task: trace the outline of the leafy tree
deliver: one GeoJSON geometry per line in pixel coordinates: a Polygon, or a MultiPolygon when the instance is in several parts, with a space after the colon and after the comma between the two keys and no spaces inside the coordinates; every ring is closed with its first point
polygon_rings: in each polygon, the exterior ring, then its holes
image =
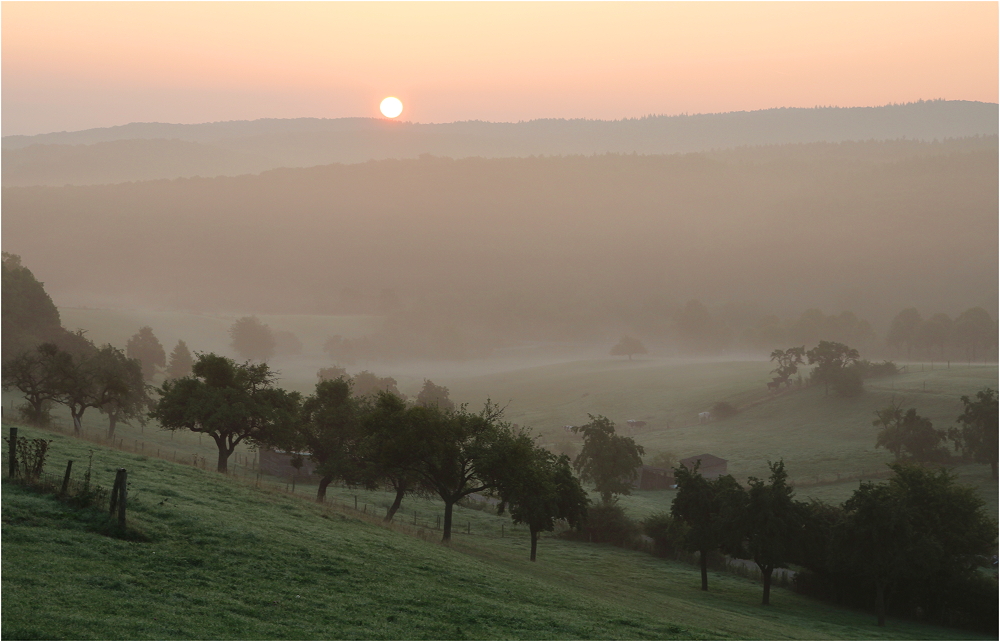
{"type": "Polygon", "coordinates": [[[276,340],[274,334],[269,326],[263,323],[255,316],[247,316],[239,319],[233,323],[229,330],[231,345],[242,358],[254,361],[267,362],[274,354],[276,346],[276,340]]]}
{"type": "Polygon", "coordinates": [[[898,313],[893,319],[886,337],[886,342],[895,349],[898,350],[900,346],[905,344],[907,352],[907,358],[909,358],[913,345],[918,342],[919,331],[923,323],[921,316],[915,308],[907,308],[898,313]]]}
{"type": "Polygon", "coordinates": [[[956,318],[954,324],[954,335],[958,342],[966,348],[970,361],[976,361],[978,349],[991,347],[996,344],[997,336],[997,326],[987,311],[980,307],[975,307],[967,310],[956,318]]]}
{"type": "Polygon", "coordinates": [[[842,371],[859,360],[860,356],[857,350],[850,348],[845,344],[829,341],[820,341],[816,347],[807,351],[808,364],[817,366],[810,375],[816,380],[823,383],[827,392],[829,385],[837,380],[838,376],[842,376],[842,371]]]}
{"type": "Polygon", "coordinates": [[[19,390],[24,396],[26,402],[20,409],[21,416],[29,423],[39,426],[47,426],[50,422],[48,406],[57,400],[62,389],[62,377],[65,367],[61,362],[72,357],[52,343],[44,343],[32,349],[22,351],[3,363],[2,381],[4,390],[13,388],[19,390]]]}
{"type": "Polygon", "coordinates": [[[647,354],[648,350],[639,339],[629,336],[624,336],[620,341],[611,348],[610,355],[615,356],[627,355],[630,361],[633,354],[647,354]]]}
{"type": "Polygon", "coordinates": [[[397,381],[391,377],[379,377],[366,370],[355,375],[352,379],[352,394],[356,397],[362,397],[376,395],[379,391],[384,391],[399,397],[403,397],[397,387],[397,381]]]}
{"type": "Polygon", "coordinates": [[[688,526],[682,519],[675,517],[668,512],[660,512],[647,517],[642,523],[643,530],[647,536],[653,539],[655,554],[662,557],[668,556],[685,549],[685,540],[687,536],[688,526]]]}
{"type": "Polygon", "coordinates": [[[53,340],[53,334],[62,329],[58,310],[44,289],[43,284],[36,279],[30,270],[22,265],[20,257],[3,251],[2,256],[2,283],[0,289],[2,300],[2,327],[0,331],[2,335],[2,349],[5,354],[12,354],[34,347],[40,343],[53,340]]]}
{"type": "Polygon", "coordinates": [[[737,550],[755,562],[761,572],[763,580],[763,605],[769,605],[772,572],[775,568],[784,567],[794,556],[795,547],[802,533],[803,519],[800,508],[793,500],[793,490],[787,483],[787,474],[782,460],[769,464],[771,474],[767,483],[751,476],[737,520],[737,531],[744,537],[737,550]]]}
{"type": "Polygon", "coordinates": [[[137,359],[141,363],[143,376],[145,381],[151,381],[159,368],[164,368],[166,364],[166,355],[163,347],[149,326],[144,326],[127,341],[125,354],[130,358],[137,359]]]}
{"type": "Polygon", "coordinates": [[[970,457],[978,463],[990,463],[992,479],[997,480],[998,476],[998,400],[996,392],[987,388],[977,393],[975,399],[965,396],[960,397],[965,409],[958,419],[962,427],[950,430],[949,435],[966,457],[970,457]]]}
{"type": "Polygon", "coordinates": [[[59,359],[59,371],[60,389],[56,400],[69,408],[75,432],[78,436],[82,429],[82,417],[88,408],[112,407],[116,405],[127,405],[129,397],[135,393],[132,388],[131,369],[127,364],[128,359],[122,351],[107,344],[98,350],[91,343],[86,349],[70,352],[68,358],[59,359]]]}
{"type": "Polygon", "coordinates": [[[508,510],[514,523],[528,524],[531,540],[530,561],[536,561],[538,536],[541,531],[553,531],[556,520],[566,520],[570,526],[579,527],[586,517],[589,498],[570,468],[569,458],[564,455],[557,457],[545,449],[537,446],[527,434],[521,433],[515,437],[508,450],[510,459],[504,469],[505,473],[497,484],[497,491],[501,499],[498,509],[500,516],[508,510]]]}
{"type": "Polygon", "coordinates": [[[424,413],[410,409],[402,398],[385,391],[378,391],[375,396],[366,398],[361,420],[364,478],[367,486],[373,487],[382,482],[388,483],[395,492],[394,500],[387,513],[384,521],[391,521],[398,510],[405,495],[409,493],[424,493],[430,491],[419,472],[423,439],[420,429],[424,413]]]}
{"type": "Polygon", "coordinates": [[[674,470],[677,492],[671,506],[671,515],[688,526],[683,543],[688,550],[698,552],[700,557],[702,590],[708,591],[707,559],[709,553],[722,547],[732,548],[736,546],[732,524],[739,507],[741,488],[731,475],[721,476],[711,481],[704,478],[699,471],[700,461],[691,469],[681,466],[674,470]]]}
{"type": "Polygon", "coordinates": [[[191,374],[194,361],[186,344],[183,340],[179,340],[171,354],[165,372],[166,378],[179,378],[187,376],[191,374]]]}
{"type": "Polygon", "coordinates": [[[468,495],[496,487],[497,481],[513,471],[504,470],[504,464],[510,459],[505,454],[513,439],[511,427],[502,420],[502,410],[488,401],[481,412],[473,414],[462,407],[454,411],[444,411],[439,408],[415,406],[410,411],[410,428],[423,437],[415,446],[418,463],[415,468],[424,482],[445,504],[442,541],[450,541],[454,504],[468,495]]]}
{"type": "Polygon", "coordinates": [[[943,469],[937,472],[906,464],[892,464],[893,476],[886,484],[863,483],[845,504],[846,520],[835,529],[834,550],[841,566],[874,585],[878,626],[885,625],[885,593],[894,584],[941,586],[950,578],[976,575],[981,556],[992,553],[996,542],[996,524],[986,514],[982,502],[973,489],[956,485],[954,476],[943,469]]]}
{"type": "Polygon", "coordinates": [[[455,407],[454,403],[449,399],[449,392],[448,387],[438,386],[428,379],[425,379],[423,386],[416,399],[416,404],[422,406],[437,406],[444,410],[453,410],[455,407]]]}
{"type": "Polygon", "coordinates": [[[833,371],[829,374],[830,383],[837,394],[842,397],[856,397],[864,392],[864,368],[860,362],[855,362],[846,367],[841,368],[833,371]]]}
{"type": "Polygon", "coordinates": [[[125,384],[118,394],[110,395],[106,403],[98,407],[100,412],[108,416],[109,422],[107,437],[110,440],[114,438],[117,422],[128,423],[136,421],[141,425],[145,426],[149,412],[153,405],[145,380],[142,366],[138,359],[128,358],[118,350],[109,355],[105,366],[114,370],[114,376],[120,378],[125,384]]]}
{"type": "Polygon", "coordinates": [[[592,482],[600,495],[604,504],[611,504],[617,495],[629,495],[642,463],[643,447],[635,443],[634,439],[616,434],[614,423],[605,417],[601,416],[588,415],[591,421],[587,425],[572,428],[574,433],[582,433],[584,441],[581,451],[574,461],[574,467],[584,481],[592,482]]]}
{"type": "Polygon", "coordinates": [[[315,470],[320,476],[316,500],[320,502],[324,501],[328,485],[337,478],[352,482],[359,478],[360,441],[361,435],[356,401],[351,396],[350,384],[342,378],[317,382],[314,394],[304,399],[301,405],[301,412],[295,426],[296,435],[293,443],[297,448],[304,448],[317,465],[315,470]]]}
{"type": "Polygon", "coordinates": [[[210,353],[198,355],[191,376],[166,380],[158,390],[160,398],[149,416],[158,420],[164,429],[172,430],[185,429],[209,435],[215,440],[219,451],[217,471],[225,473],[228,469],[228,459],[238,444],[244,442],[255,445],[287,444],[298,411],[299,395],[275,387],[275,375],[266,364],[238,364],[231,359],[210,353]]]}
{"type": "Polygon", "coordinates": [[[777,375],[781,382],[787,382],[790,378],[798,372],[798,366],[803,365],[806,353],[804,346],[793,347],[786,350],[776,349],[771,353],[770,358],[772,362],[776,362],[777,366],[771,372],[777,375]]]}

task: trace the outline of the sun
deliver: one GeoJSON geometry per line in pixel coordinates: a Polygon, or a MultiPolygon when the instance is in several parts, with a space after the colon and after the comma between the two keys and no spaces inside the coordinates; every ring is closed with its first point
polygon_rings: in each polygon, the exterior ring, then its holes
{"type": "Polygon", "coordinates": [[[403,104],[398,98],[392,97],[387,97],[381,102],[380,107],[381,113],[388,118],[394,118],[400,115],[403,109],[403,104]]]}

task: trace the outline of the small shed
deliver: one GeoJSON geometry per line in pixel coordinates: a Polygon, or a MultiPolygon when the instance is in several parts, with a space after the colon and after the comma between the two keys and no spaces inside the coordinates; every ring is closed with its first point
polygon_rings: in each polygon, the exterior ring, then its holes
{"type": "Polygon", "coordinates": [[[704,478],[709,479],[714,479],[727,474],[727,460],[723,459],[711,454],[701,454],[680,460],[680,465],[690,470],[700,461],[699,471],[704,478]]]}
{"type": "Polygon", "coordinates": [[[266,474],[281,477],[292,477],[303,478],[312,475],[316,464],[309,458],[309,453],[286,452],[282,450],[262,449],[259,452],[260,471],[266,474]],[[302,458],[303,464],[298,471],[291,463],[296,454],[302,458]]]}
{"type": "Polygon", "coordinates": [[[672,471],[668,468],[655,467],[646,465],[642,465],[637,470],[637,475],[635,479],[635,488],[642,490],[663,490],[671,488],[675,483],[674,477],[672,471]]]}

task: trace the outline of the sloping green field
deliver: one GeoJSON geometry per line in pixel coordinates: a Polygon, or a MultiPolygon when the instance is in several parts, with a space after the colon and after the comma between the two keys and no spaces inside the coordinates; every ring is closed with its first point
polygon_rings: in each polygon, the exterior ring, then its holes
{"type": "MultiPolygon", "coordinates": [[[[457,533],[450,548],[437,543],[437,531],[405,526],[410,511],[427,501],[406,502],[397,527],[389,529],[349,508],[319,506],[303,498],[254,487],[247,481],[152,458],[110,450],[68,436],[21,428],[23,437],[48,436],[54,440],[47,470],[58,471],[72,458],[80,475],[93,448],[93,480],[108,485],[117,466],[129,469],[131,541],[109,537],[104,516],[89,509],[76,509],[3,481],[2,634],[4,639],[368,639],[966,639],[967,633],[897,620],[880,630],[870,614],[836,608],[776,589],[769,608],[759,606],[760,587],[747,579],[713,573],[710,592],[700,592],[696,568],[664,561],[642,553],[546,537],[541,543],[538,563],[528,563],[526,533],[512,530],[508,521],[481,511],[460,508],[455,516],[459,531],[467,521],[472,534],[457,533]]],[[[337,489],[339,500],[349,499],[351,490],[337,489]]]]}

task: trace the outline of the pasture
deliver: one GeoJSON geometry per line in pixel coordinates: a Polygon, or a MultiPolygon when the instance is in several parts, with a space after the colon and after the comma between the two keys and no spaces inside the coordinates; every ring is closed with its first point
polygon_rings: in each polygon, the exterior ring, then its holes
{"type": "MultiPolygon", "coordinates": [[[[876,627],[872,614],[840,609],[775,588],[770,608],[759,607],[760,587],[751,580],[713,572],[708,593],[700,592],[696,567],[661,560],[640,552],[544,537],[536,564],[527,561],[527,534],[487,511],[458,508],[455,524],[471,523],[470,533],[459,527],[450,546],[439,545],[434,527],[408,525],[406,516],[426,500],[407,500],[395,526],[385,527],[374,517],[345,505],[323,506],[267,485],[256,489],[251,480],[217,474],[147,456],[115,450],[57,433],[22,428],[22,436],[53,438],[48,470],[60,471],[66,459],[75,459],[79,475],[93,450],[93,481],[108,485],[117,466],[130,469],[130,536],[123,540],[105,535],[105,518],[94,510],[74,508],[5,480],[3,484],[3,638],[8,639],[372,639],[972,639],[968,633],[891,619],[883,630],[876,627]]],[[[350,498],[350,489],[336,489],[339,501],[350,498]]]]}

